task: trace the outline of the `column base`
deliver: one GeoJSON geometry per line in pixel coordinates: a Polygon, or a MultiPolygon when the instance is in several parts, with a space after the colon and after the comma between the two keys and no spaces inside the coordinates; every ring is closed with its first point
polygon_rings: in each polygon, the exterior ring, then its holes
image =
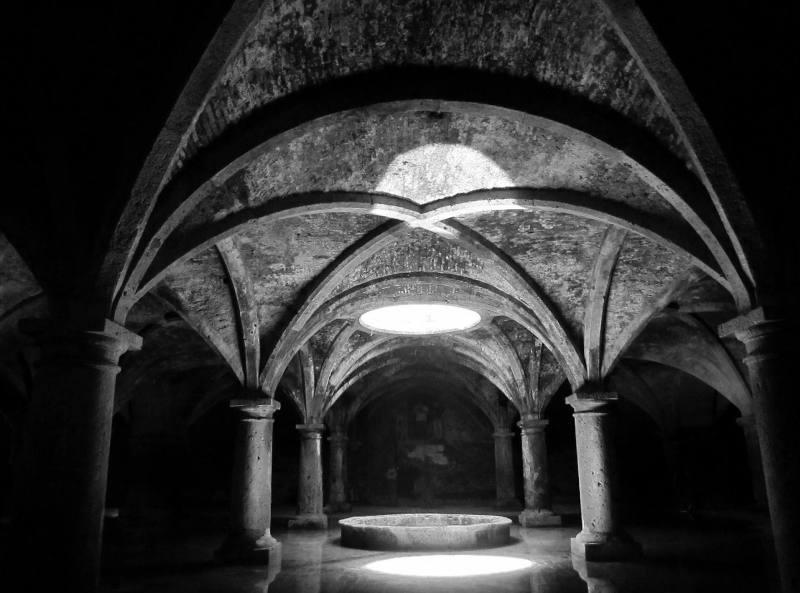
{"type": "Polygon", "coordinates": [[[230,564],[265,565],[279,564],[281,557],[281,543],[269,534],[255,541],[245,536],[237,535],[230,535],[215,553],[215,557],[222,562],[230,564]]]}
{"type": "Polygon", "coordinates": [[[538,509],[540,510],[524,509],[519,516],[519,522],[522,527],[536,527],[559,526],[563,523],[561,516],[556,514],[548,509],[538,509]]]}
{"type": "Polygon", "coordinates": [[[630,537],[627,533],[621,532],[613,534],[598,534],[581,531],[578,535],[570,540],[572,555],[590,562],[617,561],[633,560],[642,557],[642,546],[630,537]]]}
{"type": "Polygon", "coordinates": [[[316,529],[323,530],[328,528],[328,518],[326,514],[322,513],[320,514],[301,514],[292,519],[289,520],[288,525],[289,529],[316,529]]]}

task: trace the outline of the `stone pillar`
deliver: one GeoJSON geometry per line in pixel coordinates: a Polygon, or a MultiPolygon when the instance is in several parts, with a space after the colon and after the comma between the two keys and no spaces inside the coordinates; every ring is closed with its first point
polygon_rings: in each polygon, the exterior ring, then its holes
{"type": "Polygon", "coordinates": [[[334,431],[327,439],[330,445],[329,452],[329,507],[332,512],[341,512],[350,510],[351,506],[347,499],[347,436],[343,429],[334,431]]]}
{"type": "Polygon", "coordinates": [[[519,503],[515,496],[515,492],[512,444],[513,432],[501,429],[493,433],[494,441],[496,488],[496,507],[499,509],[519,509],[519,503]]]}
{"type": "Polygon", "coordinates": [[[527,414],[519,423],[521,430],[522,462],[524,482],[524,491],[525,507],[519,516],[520,525],[524,527],[553,526],[561,524],[561,517],[551,510],[551,499],[547,463],[547,453],[545,431],[548,421],[527,414]]]}
{"type": "Polygon", "coordinates": [[[319,423],[295,425],[301,435],[301,443],[298,494],[298,516],[289,521],[289,528],[327,529],[327,517],[323,512],[323,479],[321,455],[321,441],[324,424],[319,423]]]}
{"type": "Polygon", "coordinates": [[[788,326],[784,321],[764,319],[762,310],[757,310],[758,316],[746,327],[736,332],[736,337],[744,343],[748,355],[743,359],[747,367],[753,398],[753,404],[777,559],[784,593],[797,593],[800,589],[800,500],[800,464],[797,459],[800,448],[800,431],[797,426],[800,404],[791,387],[796,383],[793,358],[789,356],[789,342],[791,338],[788,326]]]}
{"type": "Polygon", "coordinates": [[[22,471],[18,484],[19,493],[9,552],[3,563],[7,570],[20,573],[3,580],[7,583],[27,583],[29,590],[62,590],[91,592],[97,589],[100,566],[102,532],[115,387],[119,359],[123,352],[141,347],[141,339],[115,323],[107,321],[99,331],[84,331],[21,325],[22,330],[32,334],[41,342],[41,357],[37,366],[32,397],[28,413],[28,430],[22,471]]]}
{"type": "Polygon", "coordinates": [[[582,525],[582,531],[570,541],[572,554],[590,561],[608,561],[623,560],[641,555],[641,548],[619,527],[613,503],[613,490],[616,480],[613,447],[612,419],[609,413],[618,396],[614,393],[574,394],[565,400],[574,410],[574,414],[582,525]]]}
{"type": "Polygon", "coordinates": [[[754,501],[757,507],[764,510],[767,506],[766,488],[760,448],[754,415],[749,415],[738,418],[736,422],[742,429],[745,441],[751,478],[751,483],[754,501]]]}
{"type": "Polygon", "coordinates": [[[236,399],[231,401],[231,406],[239,414],[235,431],[234,454],[231,495],[231,522],[229,534],[216,555],[223,561],[234,563],[269,564],[280,562],[280,543],[270,534],[272,481],[272,429],[274,412],[280,409],[280,403],[272,399],[236,399]]]}

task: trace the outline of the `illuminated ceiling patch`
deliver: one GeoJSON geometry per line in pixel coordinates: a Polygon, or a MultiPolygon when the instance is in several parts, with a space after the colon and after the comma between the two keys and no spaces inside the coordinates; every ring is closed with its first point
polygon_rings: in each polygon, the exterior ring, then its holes
{"type": "Polygon", "coordinates": [[[474,148],[457,144],[431,143],[408,151],[396,157],[389,166],[375,189],[376,191],[406,197],[420,204],[426,203],[446,197],[476,190],[515,186],[514,182],[507,173],[490,158],[474,148]]]}

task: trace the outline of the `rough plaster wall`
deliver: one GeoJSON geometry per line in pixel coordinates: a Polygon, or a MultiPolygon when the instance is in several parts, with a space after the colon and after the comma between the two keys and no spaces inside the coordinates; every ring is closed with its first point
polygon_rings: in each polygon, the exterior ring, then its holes
{"type": "Polygon", "coordinates": [[[315,376],[318,377],[322,366],[323,365],[338,334],[348,323],[346,320],[334,320],[319,331],[309,340],[312,350],[314,358],[315,376]]]}
{"type": "Polygon", "coordinates": [[[372,256],[355,269],[333,290],[334,295],[350,288],[371,280],[394,274],[420,272],[453,274],[463,276],[487,283],[507,293],[515,292],[510,284],[499,275],[494,267],[490,266],[469,251],[431,232],[421,229],[413,229],[405,236],[372,256]]]}
{"type": "Polygon", "coordinates": [[[642,73],[594,2],[587,0],[549,0],[529,3],[516,0],[487,0],[382,2],[277,0],[265,9],[262,17],[229,66],[193,128],[185,136],[178,167],[233,122],[239,121],[257,108],[300,89],[355,73],[393,65],[469,67],[483,71],[537,79],[547,84],[583,96],[622,113],[648,129],[678,153],[682,153],[675,133],[642,73]]]}
{"type": "MultiPolygon", "coordinates": [[[[510,339],[526,371],[534,348],[539,344],[538,340],[529,332],[513,320],[500,316],[493,321],[510,339]]],[[[539,361],[539,374],[536,384],[532,385],[532,389],[540,390],[551,384],[559,376],[563,376],[563,372],[554,355],[544,346],[541,352],[541,357],[539,361]]]]}
{"type": "Polygon", "coordinates": [[[542,353],[542,358],[540,362],[540,386],[544,387],[549,384],[551,380],[557,376],[563,377],[564,373],[554,355],[550,351],[545,348],[542,353]]]}
{"type": "Polygon", "coordinates": [[[262,344],[269,346],[277,339],[276,330],[280,322],[293,313],[301,293],[345,248],[379,224],[377,217],[342,214],[328,214],[316,216],[304,216],[288,220],[259,225],[239,234],[242,257],[251,275],[258,308],[262,344]]]}
{"type": "Polygon", "coordinates": [[[238,367],[241,373],[241,364],[236,310],[226,273],[223,268],[216,248],[212,247],[171,268],[163,281],[176,297],[178,306],[184,311],[203,319],[210,331],[210,335],[206,336],[234,368],[238,367]]]}
{"type": "Polygon", "coordinates": [[[493,321],[508,338],[511,342],[524,368],[527,368],[532,352],[538,343],[538,341],[531,333],[514,321],[504,316],[498,316],[493,321]]]}
{"type": "Polygon", "coordinates": [[[691,261],[687,257],[678,254],[638,236],[630,233],[626,238],[613,272],[607,302],[604,337],[605,343],[605,359],[625,345],[617,341],[626,337],[623,333],[634,320],[654,303],[658,297],[691,268],[691,261]]]}
{"type": "Polygon", "coordinates": [[[482,189],[501,187],[557,188],[588,192],[598,198],[619,202],[681,222],[681,216],[635,173],[629,164],[579,140],[544,128],[530,120],[508,118],[480,113],[419,110],[402,113],[349,112],[328,117],[310,126],[299,135],[290,134],[225,182],[219,190],[203,200],[181,225],[180,233],[221,217],[286,195],[314,191],[378,191],[406,197],[418,203],[425,203],[447,196],[482,189]]]}
{"type": "Polygon", "coordinates": [[[579,338],[583,335],[583,322],[587,282],[606,227],[600,223],[565,214],[545,213],[504,212],[465,217],[460,220],[495,243],[525,270],[553,304],[572,335],[579,338]]]}
{"type": "MultiPolygon", "coordinates": [[[[475,285],[466,286],[453,279],[438,277],[431,277],[422,279],[370,284],[363,287],[358,294],[358,306],[354,308],[360,311],[375,306],[382,306],[403,299],[410,303],[413,299],[459,303],[467,303],[474,298],[476,302],[481,298],[489,299],[493,296],[487,291],[475,285]]],[[[499,306],[499,297],[493,299],[493,303],[499,306]]]]}

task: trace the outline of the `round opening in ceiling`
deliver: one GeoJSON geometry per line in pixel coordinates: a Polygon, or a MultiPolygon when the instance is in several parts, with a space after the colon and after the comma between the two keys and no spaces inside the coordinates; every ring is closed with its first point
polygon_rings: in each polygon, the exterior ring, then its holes
{"type": "Polygon", "coordinates": [[[474,327],[481,321],[481,317],[477,312],[463,307],[445,304],[401,304],[377,308],[364,313],[360,318],[361,324],[370,330],[391,333],[414,335],[421,335],[442,333],[468,329],[474,327]]]}

